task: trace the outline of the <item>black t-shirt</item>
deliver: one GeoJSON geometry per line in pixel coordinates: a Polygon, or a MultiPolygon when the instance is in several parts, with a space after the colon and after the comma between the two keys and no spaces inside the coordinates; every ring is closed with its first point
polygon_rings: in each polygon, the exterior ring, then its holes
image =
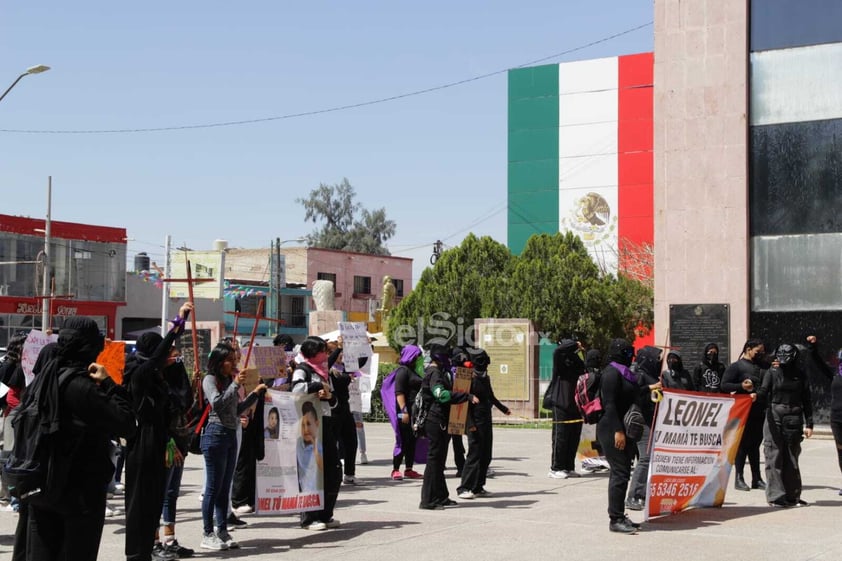
{"type": "MultiPolygon", "coordinates": [[[[394,390],[396,395],[400,393],[404,395],[408,411],[415,399],[418,392],[420,391],[423,379],[408,367],[403,365],[396,370],[394,385],[394,390]]],[[[396,411],[400,411],[400,407],[397,407],[396,411]]]]}

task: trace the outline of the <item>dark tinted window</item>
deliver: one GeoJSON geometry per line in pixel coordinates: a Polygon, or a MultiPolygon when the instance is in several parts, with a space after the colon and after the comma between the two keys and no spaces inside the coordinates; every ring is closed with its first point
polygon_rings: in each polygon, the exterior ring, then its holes
{"type": "Polygon", "coordinates": [[[750,51],[758,51],[837,42],[842,42],[842,0],[751,0],[751,8],[750,51]]]}
{"type": "Polygon", "coordinates": [[[751,127],[751,222],[751,235],[776,235],[842,232],[842,130],[842,119],[751,127]]]}

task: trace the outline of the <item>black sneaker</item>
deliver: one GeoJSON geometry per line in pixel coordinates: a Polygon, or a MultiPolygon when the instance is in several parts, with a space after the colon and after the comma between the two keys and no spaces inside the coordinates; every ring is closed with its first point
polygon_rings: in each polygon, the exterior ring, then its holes
{"type": "Polygon", "coordinates": [[[629,534],[636,533],[638,530],[628,518],[623,519],[610,522],[609,526],[609,530],[612,532],[624,533],[629,534]]]}
{"type": "Polygon", "coordinates": [[[189,558],[193,556],[195,552],[193,549],[185,547],[180,545],[177,540],[173,540],[173,541],[165,545],[164,548],[166,551],[170,551],[175,553],[178,558],[182,559],[189,558]]]}
{"type": "Polygon", "coordinates": [[[176,554],[170,551],[164,546],[160,543],[155,543],[152,550],[151,555],[151,559],[155,561],[173,561],[178,558],[176,554]]]}
{"type": "Polygon", "coordinates": [[[628,509],[636,511],[640,511],[644,510],[645,506],[645,500],[638,498],[634,498],[626,500],[625,504],[628,509]]]}
{"type": "Polygon", "coordinates": [[[434,504],[420,503],[419,506],[420,509],[431,510],[444,510],[444,506],[443,506],[439,504],[434,504]]]}
{"type": "Polygon", "coordinates": [[[227,526],[232,529],[243,528],[247,526],[247,522],[246,522],[238,517],[233,513],[230,513],[227,519],[227,526]]]}
{"type": "Polygon", "coordinates": [[[627,515],[624,519],[625,522],[638,529],[642,526],[640,525],[642,524],[633,522],[627,515]]]}

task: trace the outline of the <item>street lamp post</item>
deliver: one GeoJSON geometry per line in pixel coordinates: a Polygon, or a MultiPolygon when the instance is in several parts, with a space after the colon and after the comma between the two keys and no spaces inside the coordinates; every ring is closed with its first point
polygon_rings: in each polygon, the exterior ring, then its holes
{"type": "Polygon", "coordinates": [[[21,79],[28,75],[33,74],[37,74],[42,73],[50,69],[50,67],[45,65],[38,65],[29,68],[19,76],[17,78],[3,93],[0,97],[0,101],[14,88],[21,79]]]}

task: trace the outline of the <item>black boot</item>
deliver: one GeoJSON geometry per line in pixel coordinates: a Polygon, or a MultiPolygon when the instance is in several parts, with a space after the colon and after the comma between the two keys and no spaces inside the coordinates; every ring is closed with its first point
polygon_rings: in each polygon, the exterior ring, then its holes
{"type": "Polygon", "coordinates": [[[738,473],[735,478],[735,489],[742,491],[749,491],[750,487],[746,483],[742,475],[738,473]]]}
{"type": "Polygon", "coordinates": [[[758,478],[754,479],[751,485],[752,490],[753,489],[759,489],[763,490],[766,489],[766,484],[762,479],[758,477],[758,478]]]}

